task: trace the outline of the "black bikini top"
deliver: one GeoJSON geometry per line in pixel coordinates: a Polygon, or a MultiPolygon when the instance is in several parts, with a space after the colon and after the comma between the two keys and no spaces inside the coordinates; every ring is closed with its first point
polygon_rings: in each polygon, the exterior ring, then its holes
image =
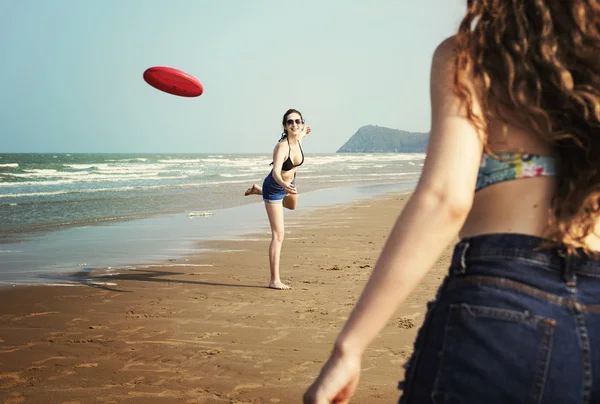
{"type": "Polygon", "coordinates": [[[294,168],[302,165],[304,161],[304,155],[301,146],[299,141],[298,145],[300,149],[302,157],[302,161],[297,165],[294,165],[294,164],[291,158],[291,146],[289,143],[289,138],[286,137],[287,143],[288,141],[289,153],[288,158],[284,162],[282,165],[282,171],[288,171],[294,168]]]}

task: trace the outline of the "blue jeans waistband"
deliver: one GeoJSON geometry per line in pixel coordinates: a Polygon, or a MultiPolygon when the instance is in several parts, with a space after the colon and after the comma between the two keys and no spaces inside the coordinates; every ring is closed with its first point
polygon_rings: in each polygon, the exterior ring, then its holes
{"type": "Polygon", "coordinates": [[[566,256],[564,249],[558,247],[550,248],[540,248],[544,238],[529,235],[513,233],[499,233],[497,234],[487,234],[464,238],[457,243],[454,249],[451,266],[460,272],[466,270],[470,262],[489,259],[513,260],[517,262],[526,262],[533,265],[538,265],[547,270],[556,271],[568,277],[573,273],[596,276],[600,276],[600,260],[587,256],[579,249],[576,255],[566,256]]]}

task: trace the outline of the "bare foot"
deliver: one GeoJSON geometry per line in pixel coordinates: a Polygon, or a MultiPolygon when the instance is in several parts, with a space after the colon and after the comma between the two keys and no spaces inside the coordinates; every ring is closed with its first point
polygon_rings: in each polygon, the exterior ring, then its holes
{"type": "Polygon", "coordinates": [[[251,195],[262,195],[262,190],[257,184],[253,184],[253,185],[251,188],[247,189],[244,195],[246,196],[251,195]]]}
{"type": "Polygon", "coordinates": [[[285,284],[280,281],[271,281],[269,284],[269,288],[271,288],[281,290],[287,290],[291,289],[291,287],[285,284]]]}

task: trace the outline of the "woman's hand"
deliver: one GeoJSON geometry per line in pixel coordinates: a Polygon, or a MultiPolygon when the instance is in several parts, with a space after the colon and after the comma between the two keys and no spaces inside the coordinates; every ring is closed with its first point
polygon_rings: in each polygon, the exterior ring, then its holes
{"type": "Polygon", "coordinates": [[[284,182],[283,189],[289,194],[297,194],[297,190],[294,184],[290,182],[284,182]]]}
{"type": "Polygon", "coordinates": [[[338,353],[335,349],[322,369],[318,377],[304,394],[303,399],[303,404],[327,404],[331,403],[340,404],[344,404],[349,403],[352,396],[356,390],[360,377],[361,357],[359,356],[338,353]]]}
{"type": "Polygon", "coordinates": [[[307,135],[311,132],[311,128],[310,125],[305,125],[303,129],[305,135],[307,135]]]}

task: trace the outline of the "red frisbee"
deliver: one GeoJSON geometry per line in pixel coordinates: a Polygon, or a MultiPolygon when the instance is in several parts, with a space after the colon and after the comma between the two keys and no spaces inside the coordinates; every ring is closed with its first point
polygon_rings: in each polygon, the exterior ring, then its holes
{"type": "Polygon", "coordinates": [[[195,97],[200,96],[203,92],[203,87],[199,80],[187,73],[177,69],[163,66],[149,67],[143,74],[143,77],[146,82],[157,89],[170,94],[185,97],[195,97]]]}

